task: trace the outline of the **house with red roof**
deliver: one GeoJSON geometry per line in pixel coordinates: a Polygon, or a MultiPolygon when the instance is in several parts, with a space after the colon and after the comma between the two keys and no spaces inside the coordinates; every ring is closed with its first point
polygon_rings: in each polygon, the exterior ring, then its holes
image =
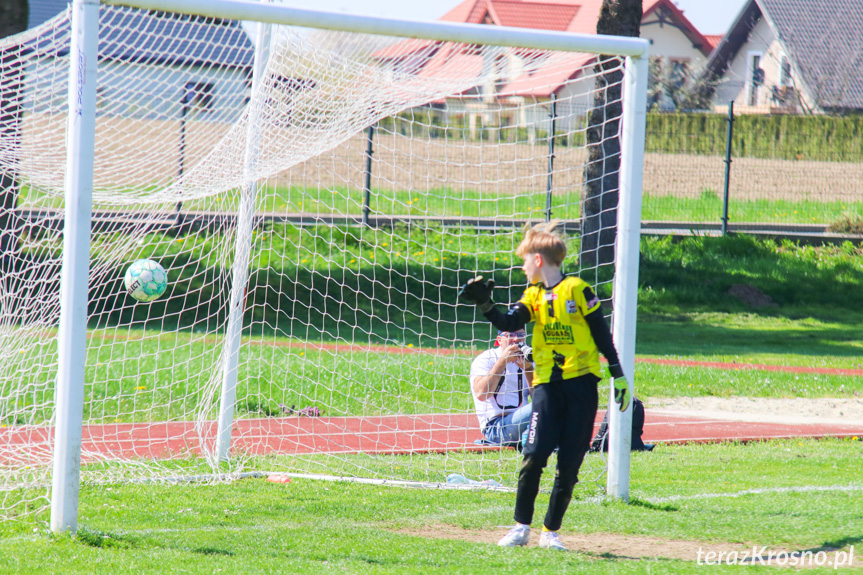
{"type": "Polygon", "coordinates": [[[651,77],[649,91],[649,105],[653,108],[668,111],[678,109],[694,80],[703,69],[715,45],[711,39],[700,33],[679,8],[670,0],[643,0],[643,14],[639,36],[650,41],[651,67],[651,77]]]}
{"type": "MultiPolygon", "coordinates": [[[[588,94],[593,87],[592,71],[595,58],[589,55],[572,53],[538,54],[534,51],[516,51],[494,60],[491,85],[475,87],[485,104],[495,103],[517,105],[521,102],[543,102],[555,98],[587,111],[591,103],[588,94]]],[[[651,42],[651,83],[650,104],[661,109],[674,109],[678,102],[676,97],[703,68],[717,40],[708,38],[699,32],[672,0],[644,0],[641,36],[651,42]]],[[[442,21],[506,27],[516,27],[595,35],[603,0],[465,0],[441,18],[442,21]]],[[[468,47],[425,41],[407,40],[378,52],[376,56],[382,62],[411,73],[434,75],[455,74],[480,76],[483,71],[487,73],[489,64],[481,53],[468,47]]],[[[514,120],[519,125],[532,122],[522,117],[514,120]]]]}

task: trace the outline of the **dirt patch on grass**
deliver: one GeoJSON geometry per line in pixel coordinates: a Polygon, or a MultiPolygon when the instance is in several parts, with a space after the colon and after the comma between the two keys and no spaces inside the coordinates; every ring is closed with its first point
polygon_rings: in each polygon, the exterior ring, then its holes
{"type": "Polygon", "coordinates": [[[716,419],[785,423],[818,423],[841,424],[860,423],[863,419],[863,397],[851,398],[767,398],[733,397],[726,398],[714,397],[673,397],[644,399],[646,408],[671,410],[716,419]]]}
{"type": "MultiPolygon", "coordinates": [[[[611,533],[568,533],[562,530],[560,538],[570,551],[582,553],[600,558],[638,560],[659,558],[697,562],[700,556],[703,562],[708,559],[708,553],[713,553],[710,560],[715,565],[721,552],[725,563],[730,556],[732,564],[760,565],[765,564],[805,567],[818,566],[817,561],[823,559],[821,566],[828,565],[827,561],[835,561],[838,551],[848,558],[850,547],[840,550],[824,547],[798,550],[757,546],[728,542],[682,540],[611,533]],[[768,556],[771,552],[773,559],[768,563],[768,556]]],[[[495,544],[506,533],[507,527],[492,531],[472,531],[448,525],[435,525],[422,528],[395,530],[399,533],[424,538],[457,540],[478,543],[495,544]]],[[[529,547],[538,546],[539,529],[532,531],[529,547]]],[[[853,566],[862,567],[863,562],[855,552],[853,566]]]]}
{"type": "Polygon", "coordinates": [[[753,308],[768,307],[778,307],[776,303],[768,296],[755,287],[747,284],[733,284],[727,293],[737,298],[747,305],[753,308]]]}

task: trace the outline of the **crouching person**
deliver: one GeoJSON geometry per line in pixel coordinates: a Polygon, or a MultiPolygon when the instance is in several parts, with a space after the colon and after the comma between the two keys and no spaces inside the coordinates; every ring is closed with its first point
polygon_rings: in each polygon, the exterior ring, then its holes
{"type": "Polygon", "coordinates": [[[520,447],[521,440],[527,429],[531,413],[530,396],[533,378],[533,365],[525,358],[524,351],[526,333],[523,329],[513,332],[499,332],[494,347],[483,352],[471,363],[470,380],[476,413],[483,435],[483,439],[486,444],[520,447]]]}

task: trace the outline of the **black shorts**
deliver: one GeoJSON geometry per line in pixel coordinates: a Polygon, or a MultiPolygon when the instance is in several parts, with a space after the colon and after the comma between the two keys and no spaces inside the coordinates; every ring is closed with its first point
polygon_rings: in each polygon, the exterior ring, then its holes
{"type": "Polygon", "coordinates": [[[545,383],[534,386],[532,402],[533,408],[524,454],[544,461],[549,457],[555,448],[559,448],[558,463],[559,468],[579,467],[592,438],[598,403],[597,383],[601,380],[592,373],[556,383],[545,383]]]}

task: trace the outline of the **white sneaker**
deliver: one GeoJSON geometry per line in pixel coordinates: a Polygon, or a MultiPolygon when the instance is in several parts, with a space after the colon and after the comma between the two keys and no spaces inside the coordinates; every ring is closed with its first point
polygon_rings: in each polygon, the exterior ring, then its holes
{"type": "Polygon", "coordinates": [[[499,540],[498,545],[506,547],[524,546],[529,542],[530,536],[530,527],[527,525],[518,524],[512,528],[506,536],[499,540]]]}
{"type": "Polygon", "coordinates": [[[557,532],[543,531],[540,536],[539,542],[539,546],[544,549],[551,549],[561,551],[567,551],[567,548],[563,544],[560,539],[557,532]]]}

